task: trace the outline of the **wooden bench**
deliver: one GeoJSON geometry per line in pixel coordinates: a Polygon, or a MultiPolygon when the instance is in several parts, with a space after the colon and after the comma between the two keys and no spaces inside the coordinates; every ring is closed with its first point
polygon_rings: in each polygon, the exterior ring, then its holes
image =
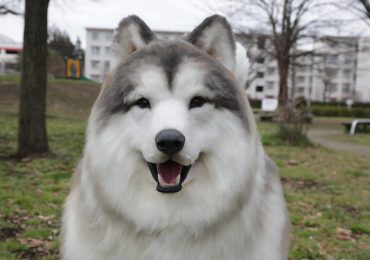
{"type": "Polygon", "coordinates": [[[276,116],[276,112],[270,112],[264,111],[260,111],[259,113],[259,117],[260,121],[273,121],[273,120],[276,116]]]}
{"type": "Polygon", "coordinates": [[[370,119],[355,119],[351,122],[345,122],[341,123],[345,128],[346,132],[347,132],[352,135],[355,134],[356,130],[356,129],[360,129],[364,131],[365,133],[368,129],[367,128],[370,124],[370,119]]]}

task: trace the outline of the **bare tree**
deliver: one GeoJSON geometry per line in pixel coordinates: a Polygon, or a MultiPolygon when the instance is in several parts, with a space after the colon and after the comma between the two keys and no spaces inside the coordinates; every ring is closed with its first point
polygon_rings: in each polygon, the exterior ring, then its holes
{"type": "Polygon", "coordinates": [[[248,24],[245,19],[257,21],[257,27],[269,28],[266,33],[269,41],[273,48],[273,55],[276,59],[278,67],[279,81],[279,107],[285,106],[288,102],[288,83],[290,68],[292,64],[292,60],[298,56],[310,54],[313,51],[301,52],[295,52],[294,50],[299,48],[302,43],[307,41],[309,38],[316,37],[324,27],[337,26],[339,22],[330,15],[330,2],[321,0],[250,0],[246,1],[238,0],[229,0],[217,8],[232,20],[233,25],[238,29],[245,30],[248,24]]]}
{"type": "Polygon", "coordinates": [[[370,19],[370,1],[368,0],[357,0],[355,1],[351,1],[352,7],[352,8],[362,16],[368,19],[370,19]]]}
{"type": "Polygon", "coordinates": [[[24,157],[36,154],[41,154],[49,151],[46,127],[46,97],[47,75],[47,67],[46,63],[47,55],[47,16],[49,0],[25,0],[25,24],[23,42],[23,57],[22,64],[21,87],[18,136],[18,149],[17,153],[19,157],[24,157]]]}
{"type": "Polygon", "coordinates": [[[20,15],[22,14],[19,9],[20,0],[0,0],[0,15],[12,14],[13,15],[20,15]]]}
{"type": "Polygon", "coordinates": [[[333,78],[335,77],[335,70],[329,67],[328,67],[326,63],[324,63],[322,67],[317,67],[317,70],[319,74],[319,76],[323,84],[323,102],[327,102],[327,99],[334,90],[332,84],[333,82],[333,78]]]}

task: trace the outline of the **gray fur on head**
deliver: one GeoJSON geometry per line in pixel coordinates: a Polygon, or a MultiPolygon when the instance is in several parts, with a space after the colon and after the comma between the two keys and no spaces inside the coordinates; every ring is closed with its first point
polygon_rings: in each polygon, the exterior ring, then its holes
{"type": "Polygon", "coordinates": [[[123,19],[116,30],[113,45],[113,49],[116,59],[120,62],[125,59],[133,52],[142,48],[147,45],[151,42],[158,39],[155,35],[151,30],[146,24],[145,22],[135,15],[131,15],[123,19]]]}
{"type": "MultiPolygon", "coordinates": [[[[219,15],[214,15],[207,18],[189,34],[184,39],[189,42],[215,59],[228,69],[234,72],[235,64],[235,43],[232,31],[230,25],[224,17],[219,15]]],[[[158,39],[148,26],[138,16],[132,15],[122,20],[117,28],[113,45],[113,50],[115,54],[114,63],[117,64],[123,61],[132,53],[143,48],[158,39]]]]}
{"type": "Polygon", "coordinates": [[[235,63],[235,43],[232,31],[230,26],[226,19],[222,16],[218,15],[214,15],[207,18],[186,37],[186,40],[207,53],[211,56],[216,59],[231,71],[234,71],[235,63]]]}

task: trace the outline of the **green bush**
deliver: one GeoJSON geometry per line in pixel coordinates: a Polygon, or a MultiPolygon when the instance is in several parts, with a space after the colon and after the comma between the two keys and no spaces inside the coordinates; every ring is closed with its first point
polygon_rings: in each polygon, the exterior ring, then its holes
{"type": "MultiPolygon", "coordinates": [[[[323,102],[313,101],[312,103],[311,101],[311,106],[315,107],[319,107],[323,106],[328,107],[347,107],[346,103],[344,102],[323,102]]],[[[370,108],[370,103],[366,102],[362,103],[355,103],[351,106],[353,107],[357,107],[370,108]]]]}
{"type": "Polygon", "coordinates": [[[313,105],[315,106],[311,106],[312,111],[315,116],[320,116],[341,117],[370,117],[370,107],[354,107],[350,109],[346,107],[338,106],[318,105],[313,105]]]}
{"type": "Polygon", "coordinates": [[[254,99],[250,99],[249,102],[251,107],[256,109],[260,109],[261,107],[261,105],[262,101],[260,100],[254,99]]]}

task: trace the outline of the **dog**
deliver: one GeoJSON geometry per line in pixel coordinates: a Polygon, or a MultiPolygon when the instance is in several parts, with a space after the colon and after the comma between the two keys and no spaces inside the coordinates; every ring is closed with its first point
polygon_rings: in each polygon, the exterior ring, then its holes
{"type": "Polygon", "coordinates": [[[232,31],[226,19],[218,14],[205,19],[200,25],[180,40],[172,41],[160,40],[138,16],[129,16],[121,21],[115,35],[114,46],[116,65],[105,81],[89,117],[85,149],[73,179],[72,187],[65,204],[62,225],[61,252],[63,260],[85,259],[170,260],[246,259],[267,260],[288,259],[290,224],[277,168],[263,150],[252,112],[241,84],[237,78],[236,45],[232,31]]]}

